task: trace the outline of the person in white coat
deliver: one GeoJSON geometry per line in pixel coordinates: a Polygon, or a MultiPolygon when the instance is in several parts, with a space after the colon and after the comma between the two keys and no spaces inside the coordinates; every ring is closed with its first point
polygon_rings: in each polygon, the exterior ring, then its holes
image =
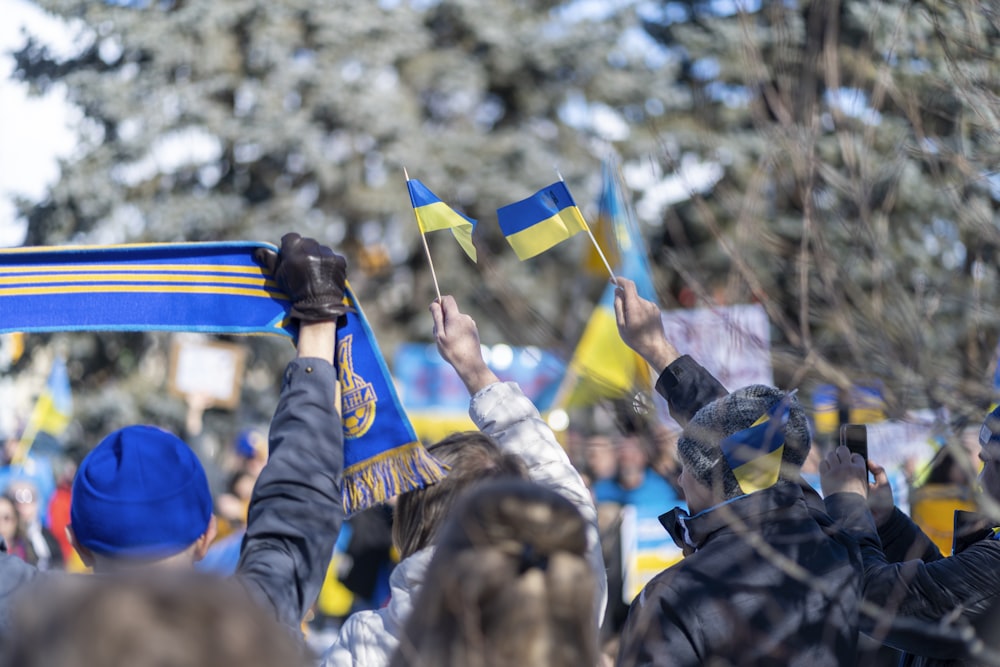
{"type": "Polygon", "coordinates": [[[596,585],[595,628],[603,616],[607,598],[607,580],[598,533],[596,508],[588,488],[534,405],[513,382],[502,383],[483,360],[476,322],[461,312],[452,296],[445,296],[430,305],[436,343],[443,358],[452,365],[471,394],[470,416],[481,432],[454,434],[427,449],[452,469],[441,483],[399,496],[393,535],[402,558],[390,577],[391,597],[387,606],[377,610],[358,612],[347,619],[336,640],[322,656],[322,667],[388,666],[424,579],[433,553],[436,533],[460,493],[483,479],[521,476],[556,491],[573,503],[587,524],[587,560],[593,570],[596,585]]]}

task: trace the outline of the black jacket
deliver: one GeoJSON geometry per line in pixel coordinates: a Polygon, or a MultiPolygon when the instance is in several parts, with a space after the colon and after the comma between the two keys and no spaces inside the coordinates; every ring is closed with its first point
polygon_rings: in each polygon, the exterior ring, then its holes
{"type": "Polygon", "coordinates": [[[670,364],[659,376],[656,385],[656,391],[667,401],[671,416],[684,428],[699,409],[716,399],[725,396],[729,393],[726,389],[715,377],[688,355],[683,355],[670,364]]]}
{"type": "Polygon", "coordinates": [[[865,629],[889,645],[907,652],[900,664],[909,667],[948,667],[998,663],[977,659],[969,653],[977,647],[976,641],[961,641],[961,628],[967,628],[964,632],[977,631],[981,639],[993,644],[992,655],[996,652],[1000,631],[996,616],[1000,595],[1000,541],[994,540],[992,530],[981,531],[976,537],[956,546],[956,553],[945,559],[932,541],[904,514],[896,508],[890,520],[878,529],[884,553],[865,554],[865,601],[885,610],[884,618],[894,619],[894,623],[865,629]],[[904,624],[908,621],[924,622],[926,630],[914,632],[904,624]]]}
{"type": "MultiPolygon", "coordinates": [[[[618,665],[769,665],[843,665],[855,664],[861,579],[861,559],[858,539],[833,524],[819,495],[800,480],[784,481],[688,518],[677,509],[660,518],[672,536],[687,553],[686,559],[653,578],[633,604],[623,632],[618,659],[618,665]]],[[[686,354],[669,365],[660,375],[655,389],[667,400],[673,418],[684,426],[702,406],[729,393],[721,383],[686,354]]],[[[873,524],[869,523],[868,548],[878,545],[873,524]]]]}
{"type": "Polygon", "coordinates": [[[621,638],[618,665],[766,665],[837,666],[855,663],[858,631],[858,608],[861,590],[861,558],[857,541],[838,530],[820,525],[797,483],[782,481],[772,487],[734,499],[689,518],[677,509],[660,518],[678,544],[695,551],[657,576],[646,587],[633,604],[621,638]]]}

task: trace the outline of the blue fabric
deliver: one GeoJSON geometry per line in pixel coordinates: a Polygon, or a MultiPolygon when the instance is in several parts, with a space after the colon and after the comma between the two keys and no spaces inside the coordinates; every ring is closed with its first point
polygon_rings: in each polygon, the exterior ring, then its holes
{"type": "Polygon", "coordinates": [[[595,497],[598,502],[613,502],[624,505],[635,505],[642,516],[658,516],[666,508],[684,504],[672,486],[661,476],[651,469],[647,469],[644,474],[643,481],[638,487],[631,489],[625,489],[612,479],[600,480],[593,485],[595,497]]]}
{"type": "Polygon", "coordinates": [[[215,573],[224,576],[229,576],[236,572],[240,556],[242,543],[246,531],[242,529],[212,543],[203,560],[199,561],[195,566],[198,571],[215,573]]]}
{"type": "Polygon", "coordinates": [[[5,315],[0,323],[0,332],[22,331],[27,332],[81,330],[164,330],[230,333],[268,333],[292,335],[287,326],[288,299],[252,259],[253,251],[266,243],[226,243],[148,244],[113,246],[76,246],[12,248],[0,251],[0,310],[5,315]]]}
{"type": "Polygon", "coordinates": [[[32,482],[38,490],[39,498],[38,504],[39,520],[48,528],[48,506],[56,487],[55,478],[51,462],[45,457],[29,456],[21,463],[0,467],[0,493],[4,492],[10,484],[15,481],[26,480],[32,482]]]}
{"type": "MultiPolygon", "coordinates": [[[[288,318],[291,304],[270,275],[253,258],[259,247],[278,251],[273,245],[254,242],[101,245],[0,249],[0,333],[79,330],[194,331],[235,334],[297,335],[297,322],[288,318]]],[[[394,496],[439,481],[445,474],[440,464],[425,452],[400,404],[381,351],[356,298],[348,284],[346,300],[354,309],[338,329],[336,356],[343,399],[344,457],[343,504],[348,514],[379,504],[394,496]]]]}
{"type": "Polygon", "coordinates": [[[567,208],[577,206],[564,182],[558,181],[538,191],[530,197],[505,206],[497,210],[498,223],[504,236],[509,236],[525,230],[556,215],[561,211],[567,208]]]}
{"type": "Polygon", "coordinates": [[[267,435],[257,429],[250,428],[242,430],[238,435],[234,443],[234,448],[237,454],[242,457],[248,459],[252,459],[256,457],[267,453],[268,449],[267,435]]]}
{"type": "Polygon", "coordinates": [[[112,432],[83,459],[74,480],[71,509],[71,526],[79,543],[96,554],[119,557],[160,558],[179,553],[195,542],[208,528],[213,506],[208,483],[203,467],[190,447],[175,435],[153,426],[135,425],[112,432]]]}

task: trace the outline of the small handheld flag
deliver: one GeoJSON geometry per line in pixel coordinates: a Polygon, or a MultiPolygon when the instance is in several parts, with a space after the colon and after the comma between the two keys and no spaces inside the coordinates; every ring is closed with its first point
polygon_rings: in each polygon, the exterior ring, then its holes
{"type": "Polygon", "coordinates": [[[791,392],[773,406],[749,427],[725,438],[720,444],[721,450],[743,493],[750,493],[773,486],[778,480],[780,472],[785,441],[785,428],[789,419],[792,398],[795,392],[791,392]]]}
{"type": "Polygon", "coordinates": [[[497,210],[498,221],[502,232],[520,260],[524,260],[542,253],[579,232],[589,231],[584,219],[564,182],[558,181],[540,190],[528,198],[503,207],[497,210]]]}
{"type": "Polygon", "coordinates": [[[446,229],[450,229],[461,247],[473,261],[477,261],[477,253],[472,241],[472,235],[477,221],[456,211],[443,202],[418,179],[407,179],[407,185],[412,205],[421,234],[446,229]]]}

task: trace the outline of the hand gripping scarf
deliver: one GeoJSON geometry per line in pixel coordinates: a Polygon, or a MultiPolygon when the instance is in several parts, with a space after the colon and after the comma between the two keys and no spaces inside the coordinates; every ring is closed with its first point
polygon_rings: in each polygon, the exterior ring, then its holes
{"type": "MultiPolygon", "coordinates": [[[[295,338],[298,330],[288,316],[291,305],[267,271],[253,260],[253,252],[261,246],[277,250],[273,245],[253,242],[142,244],[108,246],[76,246],[30,247],[0,250],[0,332],[107,331],[185,331],[224,334],[271,334],[295,338]]],[[[338,327],[335,357],[341,387],[344,440],[343,504],[348,515],[388,500],[392,496],[434,483],[443,478],[445,469],[423,448],[402,408],[383,357],[355,295],[348,284],[345,300],[352,307],[343,326],[338,327]]]]}

